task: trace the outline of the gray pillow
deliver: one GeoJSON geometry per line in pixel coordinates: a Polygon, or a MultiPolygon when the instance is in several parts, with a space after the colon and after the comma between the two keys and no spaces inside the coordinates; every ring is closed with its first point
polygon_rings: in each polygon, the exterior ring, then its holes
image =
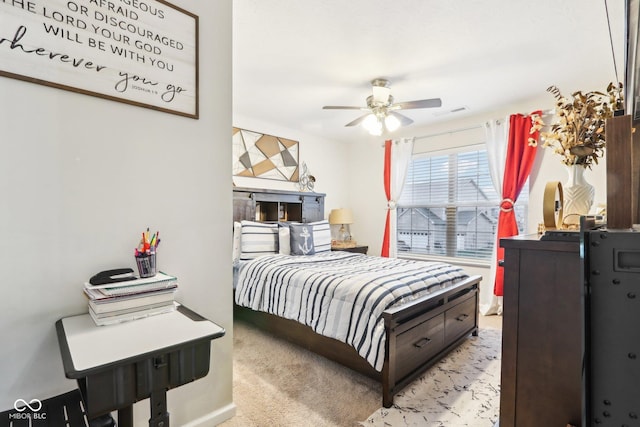
{"type": "Polygon", "coordinates": [[[315,254],[313,235],[313,226],[308,224],[289,224],[290,233],[291,255],[311,255],[315,254]]]}

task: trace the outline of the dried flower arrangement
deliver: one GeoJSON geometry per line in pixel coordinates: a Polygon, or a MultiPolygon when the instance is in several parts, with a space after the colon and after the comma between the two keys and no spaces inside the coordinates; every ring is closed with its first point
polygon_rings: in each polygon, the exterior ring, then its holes
{"type": "Polygon", "coordinates": [[[544,147],[552,147],[556,153],[563,157],[562,162],[567,165],[580,165],[585,168],[591,168],[593,164],[598,164],[598,160],[604,154],[605,142],[605,123],[606,119],[613,117],[615,111],[622,108],[623,97],[622,92],[622,84],[609,83],[606,92],[593,91],[584,93],[580,91],[574,92],[570,98],[565,97],[556,86],[551,86],[546,90],[553,94],[557,101],[555,115],[557,121],[551,125],[549,132],[541,132],[540,136],[544,147]]]}

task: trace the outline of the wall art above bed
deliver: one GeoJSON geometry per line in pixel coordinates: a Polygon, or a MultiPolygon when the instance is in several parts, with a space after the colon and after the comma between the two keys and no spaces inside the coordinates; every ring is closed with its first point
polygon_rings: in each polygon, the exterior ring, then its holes
{"type": "Polygon", "coordinates": [[[233,176],[253,177],[295,182],[299,181],[299,142],[284,138],[255,132],[233,127],[233,176]]]}

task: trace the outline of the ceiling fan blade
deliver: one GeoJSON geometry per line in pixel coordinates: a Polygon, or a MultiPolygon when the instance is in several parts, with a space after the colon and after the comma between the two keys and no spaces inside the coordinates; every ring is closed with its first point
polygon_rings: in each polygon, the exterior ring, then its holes
{"type": "Polygon", "coordinates": [[[367,114],[366,114],[356,119],[351,122],[347,123],[345,126],[349,127],[350,126],[356,126],[363,122],[371,113],[367,114]]]}
{"type": "Polygon", "coordinates": [[[413,120],[408,117],[393,111],[390,111],[388,114],[396,117],[400,122],[401,126],[405,126],[409,125],[413,123],[413,120]]]}
{"type": "Polygon", "coordinates": [[[347,106],[323,106],[322,109],[342,109],[355,110],[359,110],[363,109],[363,107],[347,106]]]}
{"type": "Polygon", "coordinates": [[[443,104],[440,98],[435,98],[431,99],[418,100],[405,102],[394,103],[392,107],[399,109],[407,109],[428,108],[432,108],[439,107],[443,104]]]}

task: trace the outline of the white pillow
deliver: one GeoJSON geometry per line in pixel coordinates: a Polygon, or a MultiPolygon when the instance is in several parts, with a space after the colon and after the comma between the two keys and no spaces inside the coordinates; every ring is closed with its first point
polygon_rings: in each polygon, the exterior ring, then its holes
{"type": "Polygon", "coordinates": [[[250,260],[262,255],[273,254],[277,254],[279,245],[278,223],[263,223],[244,220],[240,222],[242,227],[240,245],[241,249],[240,260],[250,260]]]}
{"type": "Polygon", "coordinates": [[[290,239],[290,229],[288,224],[279,224],[278,230],[279,232],[279,254],[289,255],[291,254],[290,239]]]}
{"type": "Polygon", "coordinates": [[[233,245],[232,250],[233,262],[234,266],[240,258],[241,252],[241,223],[234,220],[233,227],[233,245]]]}
{"type": "Polygon", "coordinates": [[[331,233],[330,226],[328,220],[323,220],[319,221],[308,223],[313,226],[313,239],[315,251],[316,254],[324,252],[331,251],[331,233]]]}

